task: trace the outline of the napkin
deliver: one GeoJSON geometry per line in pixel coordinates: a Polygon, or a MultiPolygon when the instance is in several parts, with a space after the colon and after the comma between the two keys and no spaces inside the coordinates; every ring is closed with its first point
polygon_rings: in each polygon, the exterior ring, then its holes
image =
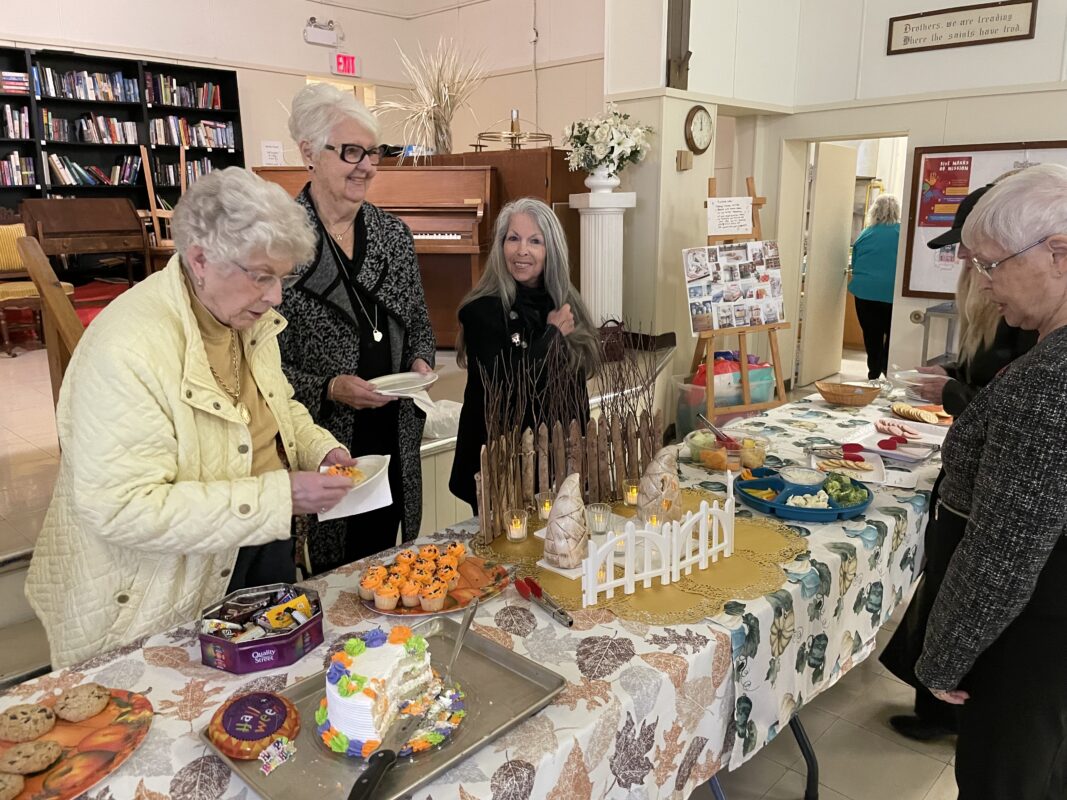
{"type": "Polygon", "coordinates": [[[380,393],[390,397],[403,398],[414,400],[415,405],[428,415],[434,410],[435,405],[425,390],[399,390],[395,391],[384,391],[380,393]]]}
{"type": "Polygon", "coordinates": [[[386,466],[370,479],[359,485],[352,488],[339,503],[325,512],[317,515],[318,521],[322,522],[354,515],[370,511],[387,506],[392,503],[392,498],[388,478],[388,464],[390,456],[383,456],[386,466]]]}

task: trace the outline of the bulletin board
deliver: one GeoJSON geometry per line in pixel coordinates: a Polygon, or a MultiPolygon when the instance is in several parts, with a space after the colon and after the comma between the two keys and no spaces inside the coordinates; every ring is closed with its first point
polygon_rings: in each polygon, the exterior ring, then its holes
{"type": "Polygon", "coordinates": [[[915,149],[912,168],[911,199],[907,225],[903,286],[903,296],[942,299],[953,299],[959,272],[954,246],[934,251],[926,243],[950,229],[958,205],[968,193],[989,183],[1006,172],[1043,163],[1054,163],[1067,166],[1067,140],[965,145],[948,145],[915,149]]]}

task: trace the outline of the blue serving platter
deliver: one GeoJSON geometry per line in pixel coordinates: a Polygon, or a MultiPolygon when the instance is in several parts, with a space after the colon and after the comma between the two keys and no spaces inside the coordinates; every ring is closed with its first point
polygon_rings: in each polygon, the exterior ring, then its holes
{"type": "Polygon", "coordinates": [[[763,513],[783,519],[812,522],[830,522],[840,519],[851,519],[864,513],[873,501],[873,493],[867,485],[853,479],[853,483],[862,486],[867,492],[867,499],[860,504],[844,507],[839,507],[833,499],[829,500],[830,508],[824,509],[814,509],[790,506],[785,503],[790,496],[813,493],[811,488],[787,486],[775,470],[760,468],[752,470],[753,479],[736,481],[734,487],[736,496],[741,502],[763,513]],[[773,501],[762,500],[742,490],[747,489],[774,489],[779,493],[773,501]]]}

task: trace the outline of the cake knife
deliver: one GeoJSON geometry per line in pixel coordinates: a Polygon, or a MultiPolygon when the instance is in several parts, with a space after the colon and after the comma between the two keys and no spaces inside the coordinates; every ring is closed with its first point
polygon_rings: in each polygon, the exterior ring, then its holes
{"type": "Polygon", "coordinates": [[[398,759],[398,751],[411,737],[418,727],[427,717],[423,715],[401,715],[389,727],[382,739],[381,745],[367,760],[365,769],[356,780],[349,793],[348,800],[371,800],[385,776],[396,763],[398,759]]]}

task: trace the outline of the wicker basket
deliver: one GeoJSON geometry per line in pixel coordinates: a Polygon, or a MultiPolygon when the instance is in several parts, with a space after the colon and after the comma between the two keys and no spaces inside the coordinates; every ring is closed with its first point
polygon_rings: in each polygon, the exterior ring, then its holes
{"type": "Polygon", "coordinates": [[[880,386],[866,386],[816,381],[815,385],[821,396],[830,404],[857,407],[866,406],[880,394],[880,386]]]}

